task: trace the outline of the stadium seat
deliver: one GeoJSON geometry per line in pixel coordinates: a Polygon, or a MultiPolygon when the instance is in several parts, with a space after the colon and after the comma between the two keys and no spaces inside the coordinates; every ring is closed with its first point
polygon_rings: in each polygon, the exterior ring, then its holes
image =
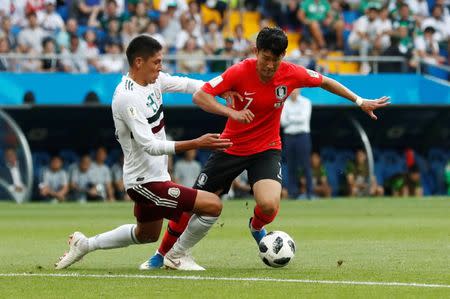
{"type": "Polygon", "coordinates": [[[416,164],[420,170],[422,186],[423,187],[424,195],[432,195],[436,189],[436,185],[434,181],[433,182],[433,177],[431,173],[429,165],[425,158],[421,155],[419,153],[415,152],[415,158],[416,164]]]}
{"type": "Polygon", "coordinates": [[[77,34],[79,36],[83,36],[85,33],[89,28],[88,26],[82,25],[78,25],[77,34]]]}
{"type": "Polygon", "coordinates": [[[351,11],[344,11],[343,14],[344,22],[347,24],[352,24],[358,19],[360,15],[358,11],[354,10],[349,10],[351,11]]]}
{"type": "Polygon", "coordinates": [[[50,159],[50,155],[46,152],[42,152],[38,151],[32,153],[32,157],[34,172],[34,174],[33,174],[36,179],[40,179],[42,172],[43,169],[48,166],[50,159]]]}
{"type": "Polygon", "coordinates": [[[64,149],[60,151],[59,154],[63,160],[65,168],[66,167],[67,167],[73,163],[78,162],[79,158],[79,157],[76,152],[70,149],[64,149]]]}
{"type": "Polygon", "coordinates": [[[21,30],[21,27],[19,26],[12,26],[11,28],[11,32],[16,38],[21,30]]]}
{"type": "Polygon", "coordinates": [[[197,155],[196,160],[197,160],[202,164],[200,165],[205,165],[206,161],[207,161],[211,153],[211,151],[210,150],[206,150],[200,149],[201,150],[197,150],[197,155]]]}
{"type": "Polygon", "coordinates": [[[111,166],[118,162],[122,153],[121,149],[119,148],[113,148],[108,152],[108,156],[106,162],[107,165],[111,166]]]}
{"type": "Polygon", "coordinates": [[[332,147],[325,147],[321,149],[320,153],[322,161],[323,162],[331,162],[329,163],[335,162],[336,158],[336,150],[332,147]]]}
{"type": "Polygon", "coordinates": [[[406,173],[406,162],[403,156],[392,150],[387,150],[383,151],[380,151],[380,155],[379,162],[377,162],[379,168],[381,167],[380,183],[384,183],[385,180],[396,174],[402,173],[406,173]]]}
{"type": "Polygon", "coordinates": [[[152,10],[148,11],[148,17],[153,21],[159,20],[160,16],[160,11],[158,10],[152,10]]]}
{"type": "Polygon", "coordinates": [[[201,5],[201,11],[202,19],[204,24],[208,24],[209,22],[214,21],[218,24],[221,25],[222,22],[220,14],[218,11],[210,8],[205,5],[201,5]]]}
{"type": "Polygon", "coordinates": [[[298,42],[301,38],[301,34],[297,32],[287,32],[288,42],[288,47],[286,51],[287,53],[288,54],[298,47],[298,42]]]}
{"type": "Polygon", "coordinates": [[[235,26],[239,24],[243,24],[245,38],[250,38],[256,34],[259,30],[259,24],[260,14],[257,12],[246,12],[242,13],[238,11],[232,11],[229,15],[229,19],[226,28],[224,28],[224,36],[234,36],[234,30],[235,26]]]}
{"type": "Polygon", "coordinates": [[[162,0],[153,0],[152,3],[154,9],[156,10],[160,10],[160,1],[162,0]]]}
{"type": "Polygon", "coordinates": [[[327,178],[330,185],[332,189],[332,195],[335,196],[339,194],[339,190],[340,188],[339,183],[339,179],[338,170],[336,166],[336,163],[330,162],[323,162],[323,164],[327,172],[327,178]]]}
{"type": "Polygon", "coordinates": [[[444,149],[438,148],[431,148],[428,152],[428,157],[427,155],[428,160],[430,163],[435,162],[439,162],[445,164],[449,159],[450,161],[450,151],[445,151],[444,149]]]}
{"type": "Polygon", "coordinates": [[[64,21],[67,21],[69,15],[69,11],[67,5],[62,5],[57,7],[56,11],[61,17],[64,21]]]}
{"type": "Polygon", "coordinates": [[[430,164],[430,171],[432,178],[432,179],[435,183],[435,189],[433,193],[437,195],[445,195],[446,193],[446,184],[444,179],[445,173],[446,163],[442,163],[437,161],[431,161],[430,164]]]}

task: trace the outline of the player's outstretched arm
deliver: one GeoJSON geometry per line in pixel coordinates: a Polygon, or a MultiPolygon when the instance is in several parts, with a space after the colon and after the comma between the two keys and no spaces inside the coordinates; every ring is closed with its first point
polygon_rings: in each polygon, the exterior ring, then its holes
{"type": "Polygon", "coordinates": [[[193,97],[193,102],[206,112],[208,112],[228,117],[239,122],[244,123],[249,123],[253,121],[254,115],[249,109],[245,109],[237,111],[229,107],[223,105],[217,102],[215,98],[211,95],[207,93],[202,90],[198,90],[193,97]]]}
{"type": "Polygon", "coordinates": [[[232,146],[232,142],[228,139],[224,139],[220,138],[220,134],[213,134],[209,133],[192,140],[180,141],[175,141],[175,152],[177,153],[182,152],[193,149],[203,149],[220,150],[224,150],[232,146]]]}
{"type": "Polygon", "coordinates": [[[361,98],[346,87],[333,79],[323,76],[323,80],[321,86],[324,89],[330,92],[345,98],[355,103],[360,106],[362,110],[368,114],[372,119],[377,120],[377,116],[375,115],[373,111],[379,108],[385,107],[390,104],[389,97],[384,96],[380,98],[372,100],[366,99],[361,98]]]}

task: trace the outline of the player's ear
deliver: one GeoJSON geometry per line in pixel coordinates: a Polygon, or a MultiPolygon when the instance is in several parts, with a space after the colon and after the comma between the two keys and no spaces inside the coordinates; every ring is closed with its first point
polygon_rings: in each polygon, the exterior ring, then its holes
{"type": "Polygon", "coordinates": [[[257,56],[259,52],[258,48],[255,46],[253,48],[253,52],[255,56],[257,56]]]}
{"type": "Polygon", "coordinates": [[[135,67],[138,69],[140,69],[143,63],[143,58],[141,57],[136,57],[134,63],[135,67]]]}

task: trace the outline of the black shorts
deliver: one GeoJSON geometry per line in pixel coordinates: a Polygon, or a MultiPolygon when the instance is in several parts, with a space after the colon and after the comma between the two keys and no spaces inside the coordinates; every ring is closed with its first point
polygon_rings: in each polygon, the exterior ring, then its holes
{"type": "Polygon", "coordinates": [[[281,166],[281,150],[268,150],[263,152],[248,156],[238,156],[232,155],[222,152],[214,152],[209,158],[198,177],[194,186],[195,189],[203,190],[215,193],[219,190],[221,194],[227,194],[234,179],[246,169],[248,173],[248,178],[250,186],[262,179],[272,179],[282,183],[281,166]]]}

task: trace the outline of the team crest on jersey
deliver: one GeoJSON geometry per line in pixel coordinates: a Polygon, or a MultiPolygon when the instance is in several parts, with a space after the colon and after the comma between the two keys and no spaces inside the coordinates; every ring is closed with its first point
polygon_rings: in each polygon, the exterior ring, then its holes
{"type": "Polygon", "coordinates": [[[197,181],[198,186],[203,187],[206,183],[208,179],[208,177],[205,173],[201,173],[198,178],[197,181]]]}
{"type": "Polygon", "coordinates": [[[173,187],[168,189],[168,193],[171,197],[176,198],[178,198],[180,195],[180,189],[175,187],[173,187]]]}
{"type": "Polygon", "coordinates": [[[282,100],[287,96],[287,87],[283,85],[279,86],[275,89],[275,92],[277,99],[282,100]]]}

